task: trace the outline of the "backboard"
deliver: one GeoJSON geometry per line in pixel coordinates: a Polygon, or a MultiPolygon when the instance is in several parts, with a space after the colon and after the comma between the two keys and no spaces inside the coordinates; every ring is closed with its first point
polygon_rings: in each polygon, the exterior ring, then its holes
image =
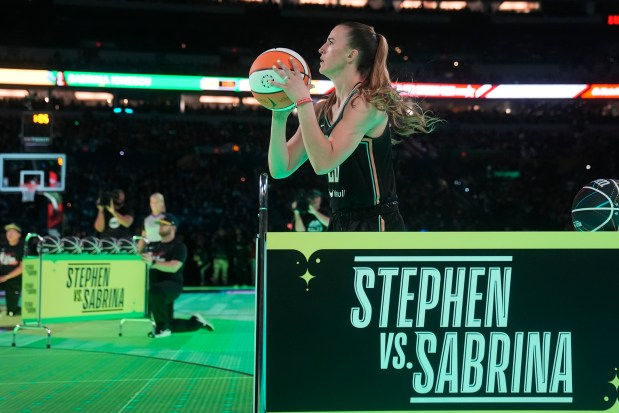
{"type": "Polygon", "coordinates": [[[49,191],[65,191],[66,169],[66,154],[19,153],[2,153],[0,156],[0,192],[22,192],[27,191],[29,186],[36,185],[36,191],[40,192],[49,191]]]}

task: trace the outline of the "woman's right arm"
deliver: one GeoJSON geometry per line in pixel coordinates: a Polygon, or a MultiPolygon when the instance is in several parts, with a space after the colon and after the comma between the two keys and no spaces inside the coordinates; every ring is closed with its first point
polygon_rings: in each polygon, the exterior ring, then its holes
{"type": "MultiPolygon", "coordinates": [[[[289,176],[294,172],[309,158],[303,142],[302,132],[300,126],[290,139],[286,142],[286,124],[288,117],[293,111],[285,111],[279,112],[273,111],[272,117],[270,143],[269,147],[268,160],[271,176],[276,179],[284,178],[289,176]]],[[[317,102],[313,105],[315,116],[318,118],[321,108],[325,103],[324,99],[317,102]]]]}
{"type": "Polygon", "coordinates": [[[308,158],[303,143],[300,127],[288,141],[286,139],[286,124],[288,116],[292,112],[277,112],[273,111],[272,116],[271,130],[268,157],[269,168],[271,176],[276,179],[286,178],[299,168],[308,158]]]}

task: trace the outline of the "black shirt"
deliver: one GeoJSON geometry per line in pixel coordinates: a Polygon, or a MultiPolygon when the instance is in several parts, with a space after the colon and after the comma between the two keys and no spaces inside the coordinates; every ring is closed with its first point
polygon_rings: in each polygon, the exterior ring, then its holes
{"type": "Polygon", "coordinates": [[[21,240],[16,246],[12,246],[7,243],[0,245],[0,275],[7,275],[17,267],[22,261],[24,253],[24,245],[21,240]]]}
{"type": "MultiPolygon", "coordinates": [[[[103,209],[104,215],[105,228],[100,235],[101,238],[106,238],[110,237],[117,238],[128,238],[133,235],[130,229],[123,226],[120,223],[107,209],[103,209]]],[[[122,215],[128,215],[133,216],[133,211],[126,204],[115,210],[122,215]]]]}
{"type": "Polygon", "coordinates": [[[323,225],[321,221],[314,215],[308,212],[303,212],[299,214],[305,227],[306,232],[323,232],[327,231],[327,226],[323,225]]]}
{"type": "Polygon", "coordinates": [[[183,272],[184,266],[187,256],[187,247],[183,242],[177,239],[174,239],[169,242],[154,242],[149,244],[146,251],[152,253],[153,259],[153,263],[174,261],[174,260],[182,262],[183,264],[176,273],[163,272],[157,269],[151,268],[149,273],[151,285],[159,281],[170,280],[183,285],[183,272]]]}

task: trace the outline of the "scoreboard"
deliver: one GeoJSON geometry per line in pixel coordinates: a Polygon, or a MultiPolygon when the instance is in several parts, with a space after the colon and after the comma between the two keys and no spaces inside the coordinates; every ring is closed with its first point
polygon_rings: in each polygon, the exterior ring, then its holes
{"type": "Polygon", "coordinates": [[[26,149],[45,147],[51,145],[53,134],[53,117],[52,113],[44,112],[29,111],[22,114],[22,143],[26,149]]]}
{"type": "Polygon", "coordinates": [[[52,137],[53,119],[52,114],[47,112],[24,112],[22,115],[22,136],[27,137],[52,137]]]}

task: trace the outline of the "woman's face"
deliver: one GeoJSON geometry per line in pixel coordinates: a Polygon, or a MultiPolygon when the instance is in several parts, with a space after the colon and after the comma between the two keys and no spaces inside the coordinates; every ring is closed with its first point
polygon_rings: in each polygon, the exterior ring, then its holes
{"type": "Polygon", "coordinates": [[[347,43],[347,28],[343,26],[336,26],[329,34],[324,44],[320,47],[319,52],[321,55],[319,72],[326,76],[341,71],[348,63],[347,58],[351,50],[350,49],[347,43]]]}

